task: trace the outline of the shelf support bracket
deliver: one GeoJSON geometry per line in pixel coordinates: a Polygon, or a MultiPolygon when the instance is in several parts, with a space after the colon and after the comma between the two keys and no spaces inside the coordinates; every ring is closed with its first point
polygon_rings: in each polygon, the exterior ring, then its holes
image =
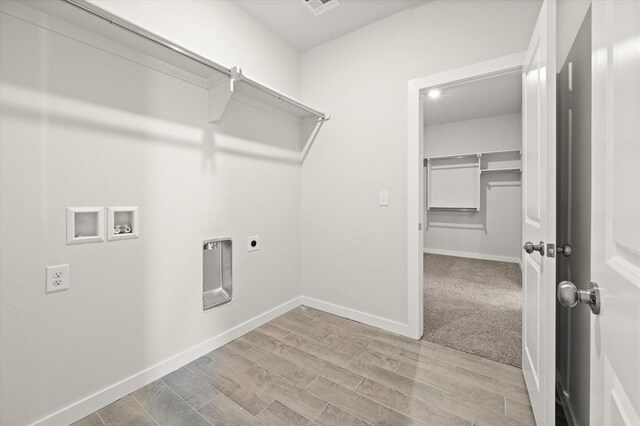
{"type": "Polygon", "coordinates": [[[301,155],[301,162],[304,162],[305,159],[319,132],[324,122],[329,120],[329,117],[324,119],[318,119],[315,124],[315,125],[311,131],[310,134],[305,143],[301,155]]]}
{"type": "Polygon", "coordinates": [[[243,73],[241,68],[235,66],[230,69],[230,78],[235,81],[239,81],[243,79],[244,77],[243,73]]]}
{"type": "Polygon", "coordinates": [[[208,89],[208,123],[216,123],[220,121],[233,95],[235,82],[242,80],[244,77],[241,69],[237,67],[230,68],[230,74],[229,78],[213,86],[208,89]]]}
{"type": "Polygon", "coordinates": [[[210,123],[217,123],[222,117],[231,99],[233,90],[232,89],[233,80],[225,79],[225,80],[216,85],[215,85],[208,89],[208,114],[207,121],[210,123]]]}

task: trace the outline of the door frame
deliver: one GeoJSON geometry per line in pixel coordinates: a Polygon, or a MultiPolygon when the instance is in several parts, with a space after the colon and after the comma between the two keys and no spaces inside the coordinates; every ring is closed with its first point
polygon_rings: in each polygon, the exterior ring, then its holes
{"type": "Polygon", "coordinates": [[[499,74],[521,70],[525,59],[526,51],[513,54],[442,72],[408,81],[407,162],[407,281],[407,328],[408,336],[415,339],[420,339],[424,333],[423,314],[423,264],[425,212],[425,173],[423,165],[424,150],[423,135],[423,95],[431,88],[455,85],[499,74]]]}

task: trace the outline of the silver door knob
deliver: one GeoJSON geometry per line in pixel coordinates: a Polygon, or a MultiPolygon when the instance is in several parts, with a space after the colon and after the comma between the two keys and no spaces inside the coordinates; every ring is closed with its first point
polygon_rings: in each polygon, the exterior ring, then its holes
{"type": "Polygon", "coordinates": [[[542,255],[544,255],[544,241],[543,243],[541,240],[539,244],[532,244],[534,243],[528,241],[524,244],[523,249],[524,249],[526,253],[531,254],[535,251],[537,251],[542,255]]]}
{"type": "Polygon", "coordinates": [[[560,245],[559,244],[556,248],[557,253],[562,254],[566,257],[567,257],[571,256],[572,252],[572,248],[571,245],[567,244],[560,245]]]}
{"type": "Polygon", "coordinates": [[[579,303],[588,304],[593,314],[598,315],[600,311],[600,298],[599,289],[597,283],[592,282],[587,290],[578,290],[572,282],[568,281],[561,281],[557,288],[557,298],[561,305],[570,308],[572,308],[579,303]]]}

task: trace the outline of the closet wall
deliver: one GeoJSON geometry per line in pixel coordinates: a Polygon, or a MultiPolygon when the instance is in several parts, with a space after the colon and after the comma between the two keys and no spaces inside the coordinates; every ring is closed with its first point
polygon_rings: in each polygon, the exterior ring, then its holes
{"type": "MultiPolygon", "coordinates": [[[[429,210],[426,214],[424,246],[425,252],[448,255],[513,262],[519,262],[521,249],[521,218],[522,194],[519,173],[490,173],[481,175],[480,186],[480,211],[476,212],[429,210]]],[[[514,113],[485,118],[447,123],[424,127],[425,156],[429,157],[502,150],[521,149],[522,140],[521,113],[514,113]]],[[[437,103],[432,107],[437,108],[437,103]]]]}
{"type": "MultiPolygon", "coordinates": [[[[0,130],[1,256],[0,333],[2,337],[0,425],[22,425],[31,423],[103,390],[103,397],[119,397],[125,388],[121,382],[136,376],[145,383],[153,379],[158,364],[180,366],[196,353],[211,350],[215,337],[294,299],[300,295],[300,192],[299,129],[290,122],[233,101],[219,126],[207,125],[207,93],[199,87],[1,13],[0,60],[0,130]],[[139,206],[140,239],[66,246],[66,206],[123,206],[139,206]],[[222,236],[234,237],[234,296],[232,304],[202,313],[202,240],[222,236]],[[45,296],[45,266],[70,263],[70,290],[45,296]],[[260,235],[262,250],[248,253],[246,244],[248,235],[260,235]]],[[[218,1],[172,2],[107,2],[103,3],[135,21],[225,64],[241,64],[268,84],[297,96],[299,80],[298,53],[231,3],[218,1]]],[[[59,419],[51,424],[69,424],[59,419]]]]}

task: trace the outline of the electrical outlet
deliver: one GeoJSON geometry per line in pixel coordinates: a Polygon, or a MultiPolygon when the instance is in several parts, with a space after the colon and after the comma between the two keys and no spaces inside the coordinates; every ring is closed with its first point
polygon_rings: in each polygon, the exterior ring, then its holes
{"type": "Polygon", "coordinates": [[[67,263],[62,265],[48,266],[46,269],[46,293],[50,293],[65,290],[69,288],[70,279],[69,266],[67,263]]]}
{"type": "Polygon", "coordinates": [[[260,249],[260,237],[258,236],[251,236],[249,237],[248,238],[248,246],[247,244],[248,251],[256,251],[260,249]]]}

